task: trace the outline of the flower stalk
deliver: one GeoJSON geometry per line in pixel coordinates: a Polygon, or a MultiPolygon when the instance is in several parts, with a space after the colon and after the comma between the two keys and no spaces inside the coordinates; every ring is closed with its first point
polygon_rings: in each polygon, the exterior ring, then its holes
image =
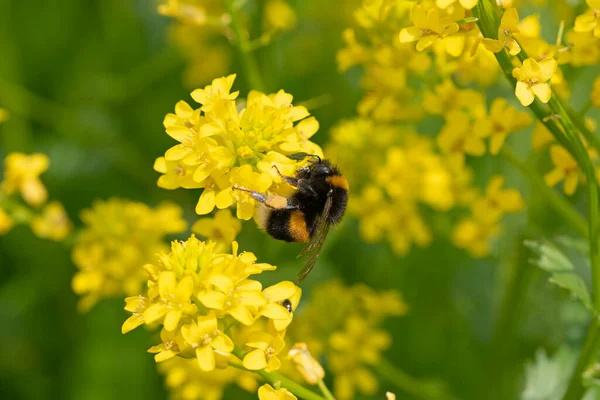
{"type": "MultiPolygon", "coordinates": [[[[592,146],[596,147],[600,145],[600,140],[587,130],[580,118],[573,112],[567,112],[570,108],[564,104],[553,90],[549,103],[551,114],[547,114],[544,107],[537,101],[531,104],[530,108],[538,118],[577,161],[587,179],[588,199],[588,237],[590,250],[590,261],[592,272],[593,301],[596,308],[600,308],[600,255],[598,251],[598,207],[599,193],[594,168],[580,135],[584,136],[592,146]],[[564,132],[559,127],[555,120],[559,120],[564,132]]],[[[574,372],[563,400],[573,400],[580,399],[584,392],[581,375],[600,350],[600,326],[596,323],[592,323],[589,328],[586,341],[574,372]]],[[[499,16],[493,3],[489,0],[481,0],[474,10],[474,15],[479,18],[478,25],[484,36],[494,38],[496,34],[495,29],[499,24],[499,16]]],[[[512,65],[509,57],[504,51],[495,55],[503,72],[514,88],[516,83],[512,75],[512,65]]],[[[528,58],[526,51],[521,51],[518,56],[521,62],[528,58]]]]}
{"type": "Polygon", "coordinates": [[[265,85],[259,70],[258,64],[252,52],[255,47],[250,40],[242,25],[239,11],[239,6],[235,4],[235,0],[225,0],[225,4],[231,17],[231,27],[236,38],[237,44],[246,72],[247,83],[252,89],[264,92],[265,90],[265,85]]]}

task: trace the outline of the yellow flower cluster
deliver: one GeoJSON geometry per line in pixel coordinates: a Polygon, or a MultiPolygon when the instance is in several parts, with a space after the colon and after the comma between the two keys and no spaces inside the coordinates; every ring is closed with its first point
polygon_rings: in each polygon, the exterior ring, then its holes
{"type": "Polygon", "coordinates": [[[297,306],[301,295],[301,290],[291,282],[285,281],[263,289],[261,283],[248,277],[267,271],[275,270],[274,266],[263,263],[256,263],[256,257],[250,252],[237,253],[238,245],[234,241],[232,253],[219,253],[215,251],[215,242],[201,242],[193,235],[185,242],[173,241],[171,247],[171,253],[161,253],[158,264],[146,264],[144,268],[148,276],[148,289],[142,294],[127,298],[125,309],[133,314],[122,326],[122,332],[126,333],[143,324],[162,327],[161,336],[162,343],[149,349],[159,363],[177,356],[195,359],[200,370],[207,372],[227,368],[230,361],[241,362],[246,369],[272,371],[279,369],[281,362],[278,357],[285,344],[285,332],[294,315],[282,304],[287,301],[293,310],[297,306]]]}
{"type": "Polygon", "coordinates": [[[322,155],[321,148],[308,140],[318,129],[319,125],[314,117],[310,117],[306,108],[292,105],[292,96],[282,91],[269,95],[254,91],[249,92],[244,108],[239,109],[236,105],[237,92],[230,92],[236,75],[215,79],[210,86],[192,91],[192,98],[202,106],[194,109],[184,101],[177,103],[174,114],[168,114],[163,122],[167,133],[179,143],[155,161],[155,169],[163,174],[158,181],[159,186],[166,189],[187,188],[204,188],[196,207],[196,212],[201,215],[210,213],[216,207],[223,210],[237,203],[237,217],[244,220],[252,218],[256,203],[246,192],[234,190],[235,186],[262,192],[270,191],[279,192],[286,189],[273,166],[277,166],[284,175],[293,175],[298,163],[285,156],[299,152],[322,155]]]}
{"type": "Polygon", "coordinates": [[[39,176],[48,169],[50,164],[48,157],[40,152],[29,155],[21,153],[11,153],[4,159],[4,178],[0,184],[0,235],[7,234],[16,223],[28,223],[35,235],[41,238],[60,241],[66,238],[72,232],[72,224],[66,213],[62,204],[56,201],[46,204],[48,197],[48,193],[39,176]],[[18,193],[25,204],[21,203],[16,197],[18,193]],[[45,207],[39,210],[41,206],[45,207]]]}
{"type": "Polygon", "coordinates": [[[473,257],[484,257],[490,254],[490,240],[500,232],[500,220],[504,214],[519,212],[524,208],[525,204],[519,192],[513,189],[504,189],[504,176],[496,175],[490,181],[483,196],[477,195],[471,206],[471,215],[458,223],[454,231],[452,239],[454,244],[458,247],[466,249],[473,257]]]}
{"type": "Polygon", "coordinates": [[[8,120],[10,116],[9,112],[7,110],[0,108],[0,124],[8,120]]]}
{"type": "Polygon", "coordinates": [[[73,291],[82,296],[78,305],[82,311],[88,311],[100,299],[121,294],[133,295],[139,292],[145,280],[144,264],[155,259],[157,253],[166,249],[166,245],[163,241],[166,235],[184,232],[188,226],[182,218],[182,209],[174,204],[162,204],[153,209],[145,204],[116,198],[105,201],[96,201],[90,209],[82,210],[81,217],[84,227],[77,237],[72,253],[73,260],[79,271],[74,276],[72,282],[73,291]]]}
{"type": "MultiPolygon", "coordinates": [[[[482,91],[459,88],[456,83],[474,81],[483,87],[493,83],[499,69],[492,52],[507,51],[514,55],[521,51],[516,37],[522,32],[530,37],[538,36],[531,20],[520,22],[517,12],[506,2],[501,3],[506,10],[496,38],[482,38],[475,23],[468,20],[477,1],[442,1],[394,2],[377,0],[364,2],[355,14],[359,29],[347,29],[343,35],[346,45],[338,54],[338,66],[343,71],[358,64],[364,67],[363,85],[366,93],[358,106],[359,120],[344,121],[331,131],[332,143],[325,149],[328,156],[344,170],[357,194],[350,199],[349,212],[360,219],[361,236],[372,243],[387,238],[397,254],[406,254],[414,244],[424,246],[430,243],[433,235],[422,213],[423,205],[436,211],[448,211],[457,207],[473,209],[481,198],[472,184],[472,172],[468,166],[468,156],[498,155],[508,136],[530,126],[532,119],[527,113],[519,111],[503,98],[494,99],[489,106],[482,91]],[[444,119],[443,126],[436,136],[417,134],[419,124],[425,120],[425,113],[444,119]]],[[[536,96],[547,101],[549,90],[548,81],[556,76],[556,61],[553,68],[546,68],[554,59],[528,60],[523,67],[516,65],[515,75],[519,80],[518,94],[524,103],[536,96]]],[[[463,223],[459,223],[452,235],[455,243],[466,249],[470,248],[463,223]]],[[[485,237],[485,249],[498,229],[493,229],[485,237]]],[[[493,227],[499,228],[499,215],[493,218],[493,227]]],[[[487,252],[470,252],[482,256],[487,252]]]]}
{"type": "Polygon", "coordinates": [[[377,379],[370,369],[379,362],[383,352],[391,346],[391,335],[380,327],[385,318],[404,315],[407,309],[398,291],[389,291],[377,292],[364,285],[347,286],[339,281],[329,281],[318,286],[313,290],[311,302],[290,328],[290,336],[306,343],[314,357],[325,359],[329,371],[333,376],[335,397],[340,400],[353,399],[357,391],[369,396],[375,394],[379,387],[377,379]]]}

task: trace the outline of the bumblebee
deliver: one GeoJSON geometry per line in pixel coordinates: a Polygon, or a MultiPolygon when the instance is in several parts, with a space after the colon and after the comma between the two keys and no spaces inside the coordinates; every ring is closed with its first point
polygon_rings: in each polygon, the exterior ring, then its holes
{"type": "Polygon", "coordinates": [[[299,169],[294,177],[283,176],[275,165],[274,167],[283,180],[296,189],[290,197],[262,193],[238,187],[234,189],[248,192],[251,197],[260,203],[257,215],[258,224],[260,228],[275,239],[291,242],[307,243],[298,256],[307,256],[304,266],[297,278],[300,283],[313,268],[331,225],[337,224],[342,218],[346,208],[349,192],[349,185],[347,180],[335,166],[317,156],[304,153],[298,153],[288,157],[297,160],[302,160],[310,156],[310,163],[306,166],[299,169]]]}

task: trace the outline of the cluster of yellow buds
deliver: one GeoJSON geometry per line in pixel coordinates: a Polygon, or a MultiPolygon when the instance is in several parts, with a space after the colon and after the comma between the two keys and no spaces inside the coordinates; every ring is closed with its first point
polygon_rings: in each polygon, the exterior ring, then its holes
{"type": "MultiPolygon", "coordinates": [[[[372,369],[380,360],[384,351],[391,346],[391,335],[380,327],[386,318],[406,314],[407,307],[396,290],[377,292],[362,284],[348,286],[339,281],[335,280],[318,285],[314,288],[310,302],[290,328],[290,336],[306,343],[307,347],[315,358],[324,360],[329,372],[333,375],[335,397],[340,400],[353,399],[357,391],[369,396],[377,392],[379,385],[372,369]],[[322,317],[326,314],[327,318],[322,317]]],[[[317,367],[310,368],[319,376],[317,367]]]]}
{"type": "Polygon", "coordinates": [[[236,75],[213,80],[212,85],[193,91],[191,96],[202,106],[194,109],[184,101],[177,103],[174,114],[168,114],[164,121],[167,134],[180,142],[155,161],[155,169],[163,174],[158,181],[159,186],[166,189],[187,188],[204,188],[196,207],[196,212],[201,215],[208,214],[216,207],[223,210],[237,203],[237,217],[247,221],[253,216],[256,202],[248,193],[234,190],[235,186],[262,192],[270,191],[275,193],[287,190],[273,166],[277,166],[284,175],[293,175],[299,163],[285,156],[299,152],[322,155],[321,148],[308,140],[318,129],[319,125],[314,117],[310,117],[306,108],[292,105],[292,96],[281,90],[275,94],[268,95],[255,91],[250,92],[243,108],[239,111],[235,101],[239,92],[230,92],[236,75]]]}
{"type": "Polygon", "coordinates": [[[193,235],[185,242],[173,241],[170,253],[162,253],[157,263],[145,265],[148,289],[143,293],[126,299],[126,310],[132,313],[122,326],[123,334],[143,324],[162,327],[160,344],[152,347],[149,352],[155,353],[155,361],[162,362],[177,356],[195,359],[200,370],[207,372],[228,367],[230,362],[241,362],[246,369],[272,371],[279,369],[281,362],[278,357],[285,344],[285,332],[293,317],[293,311],[300,301],[301,289],[288,280],[263,289],[261,283],[248,277],[277,268],[269,264],[256,262],[256,257],[250,252],[238,253],[238,243],[232,243],[232,253],[220,253],[215,251],[216,242],[202,242],[193,235]]]}
{"type": "Polygon", "coordinates": [[[142,203],[115,198],[95,202],[92,207],[81,212],[81,219],[84,224],[83,229],[78,233],[72,253],[73,260],[78,269],[72,281],[73,291],[82,296],[78,307],[83,311],[89,310],[100,299],[122,294],[133,295],[139,292],[145,280],[144,264],[155,259],[156,254],[168,248],[164,241],[166,235],[180,233],[186,230],[187,224],[182,218],[182,209],[177,205],[165,203],[153,208],[142,203]]]}
{"type": "Polygon", "coordinates": [[[48,197],[48,193],[39,176],[48,169],[50,164],[48,157],[40,152],[29,155],[22,153],[11,153],[4,159],[4,178],[0,184],[0,235],[8,233],[16,223],[28,223],[35,235],[42,238],[58,241],[65,239],[72,232],[72,224],[61,203],[54,201],[46,204],[48,197]]]}

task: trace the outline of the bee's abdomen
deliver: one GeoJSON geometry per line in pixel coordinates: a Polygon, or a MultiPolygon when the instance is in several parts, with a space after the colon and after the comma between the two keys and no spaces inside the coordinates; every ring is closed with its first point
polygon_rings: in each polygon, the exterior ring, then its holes
{"type": "Polygon", "coordinates": [[[310,237],[310,233],[307,227],[306,221],[302,212],[297,210],[288,210],[283,209],[279,210],[272,210],[268,218],[265,231],[274,238],[279,240],[283,240],[289,242],[307,242],[310,237]]]}

